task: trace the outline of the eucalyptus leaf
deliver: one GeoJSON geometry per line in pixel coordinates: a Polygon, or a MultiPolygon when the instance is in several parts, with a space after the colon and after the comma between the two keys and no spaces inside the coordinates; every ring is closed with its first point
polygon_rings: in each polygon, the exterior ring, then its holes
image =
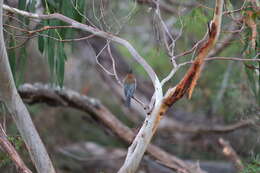
{"type": "Polygon", "coordinates": [[[44,37],[40,35],[39,37],[38,35],[38,48],[41,53],[43,53],[44,49],[44,37]]]}
{"type": "MultiPolygon", "coordinates": [[[[14,50],[12,49],[7,51],[9,52],[8,53],[9,61],[11,69],[15,82],[16,82],[16,55],[14,50]]],[[[15,47],[16,45],[15,39],[12,37],[10,37],[9,43],[9,47],[15,47]]]]}

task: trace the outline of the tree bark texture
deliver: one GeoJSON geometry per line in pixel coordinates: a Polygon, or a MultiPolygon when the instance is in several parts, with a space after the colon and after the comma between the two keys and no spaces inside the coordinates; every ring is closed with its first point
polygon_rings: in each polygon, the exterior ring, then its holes
{"type": "Polygon", "coordinates": [[[8,56],[6,51],[3,33],[3,20],[2,16],[3,12],[2,8],[3,6],[3,0],[0,0],[0,101],[4,103],[7,108],[9,113],[11,114],[22,137],[25,142],[31,158],[36,168],[39,173],[55,173],[55,171],[47,152],[35,128],[29,113],[27,109],[21,99],[17,91],[12,74],[9,63],[8,56]]]}

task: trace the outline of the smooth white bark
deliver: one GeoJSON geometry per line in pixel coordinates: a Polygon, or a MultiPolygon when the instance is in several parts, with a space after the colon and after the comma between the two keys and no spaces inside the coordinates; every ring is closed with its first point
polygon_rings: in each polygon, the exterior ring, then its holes
{"type": "Polygon", "coordinates": [[[21,99],[17,91],[12,74],[9,63],[8,57],[5,46],[3,32],[3,23],[2,16],[3,12],[2,10],[3,4],[3,0],[0,0],[0,99],[5,105],[12,116],[21,135],[25,143],[30,154],[32,160],[36,168],[39,173],[55,173],[55,171],[47,152],[35,128],[28,111],[21,99]]]}

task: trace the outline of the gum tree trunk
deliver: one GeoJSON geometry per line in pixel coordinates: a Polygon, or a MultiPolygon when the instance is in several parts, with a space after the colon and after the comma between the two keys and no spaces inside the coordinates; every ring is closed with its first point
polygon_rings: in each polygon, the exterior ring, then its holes
{"type": "Polygon", "coordinates": [[[55,173],[55,171],[47,152],[36,130],[32,121],[29,113],[26,107],[22,101],[17,91],[12,74],[10,67],[8,58],[5,46],[3,34],[3,4],[3,0],[0,0],[0,101],[5,105],[12,117],[15,122],[18,129],[22,137],[25,142],[31,158],[36,168],[38,173],[55,173]]]}

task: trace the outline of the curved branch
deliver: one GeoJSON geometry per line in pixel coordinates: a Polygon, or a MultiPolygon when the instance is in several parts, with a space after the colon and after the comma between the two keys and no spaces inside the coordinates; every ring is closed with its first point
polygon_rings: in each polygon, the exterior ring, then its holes
{"type": "Polygon", "coordinates": [[[61,14],[57,13],[46,15],[31,13],[14,8],[10,7],[6,5],[3,5],[3,9],[7,10],[7,11],[21,15],[26,17],[40,19],[55,19],[60,20],[66,23],[71,25],[71,27],[79,29],[85,31],[89,32],[97,36],[113,41],[122,45],[126,47],[133,57],[145,70],[151,79],[153,83],[155,91],[156,99],[156,103],[158,103],[161,99],[163,96],[162,88],[159,79],[156,74],[152,68],[136,50],[129,42],[119,37],[112,34],[113,33],[108,33],[93,27],[78,22],[61,14]]]}
{"type": "Polygon", "coordinates": [[[169,124],[168,123],[163,126],[160,130],[167,130],[183,132],[190,133],[204,134],[213,133],[219,134],[220,133],[227,133],[241,128],[245,128],[251,125],[254,125],[258,120],[259,122],[259,118],[252,118],[250,119],[242,120],[238,122],[231,124],[226,125],[214,124],[196,124],[184,123],[176,120],[168,119],[171,120],[169,124]]]}
{"type": "MultiPolygon", "coordinates": [[[[180,99],[187,93],[189,94],[189,97],[191,97],[193,90],[200,75],[205,59],[211,50],[215,45],[215,44],[218,39],[220,31],[222,17],[223,5],[223,0],[216,0],[215,10],[214,17],[209,27],[209,37],[200,48],[194,62],[188,71],[183,78],[176,87],[172,88],[166,94],[164,98],[160,103],[156,105],[150,116],[147,116],[139,132],[132,143],[128,150],[128,153],[124,164],[119,171],[119,173],[132,173],[136,171],[138,167],[143,155],[155,132],[159,125],[160,120],[166,112],[174,103],[180,99]]],[[[202,172],[202,170],[198,169],[192,171],[193,173],[198,172],[202,172]]]]}
{"type": "MultiPolygon", "coordinates": [[[[53,88],[46,85],[36,84],[33,85],[29,84],[24,84],[19,88],[19,92],[24,101],[29,104],[45,103],[54,106],[58,106],[71,107],[83,111],[87,113],[96,120],[103,124],[108,128],[121,139],[127,143],[130,144],[134,138],[135,135],[131,129],[126,126],[120,121],[104,106],[96,99],[81,95],[74,91],[67,89],[61,89],[63,90],[53,88]]],[[[171,155],[153,144],[148,145],[147,153],[149,154],[164,165],[175,170],[185,170],[191,172],[187,170],[193,170],[196,166],[192,164],[187,163],[172,155],[171,155]]]]}

